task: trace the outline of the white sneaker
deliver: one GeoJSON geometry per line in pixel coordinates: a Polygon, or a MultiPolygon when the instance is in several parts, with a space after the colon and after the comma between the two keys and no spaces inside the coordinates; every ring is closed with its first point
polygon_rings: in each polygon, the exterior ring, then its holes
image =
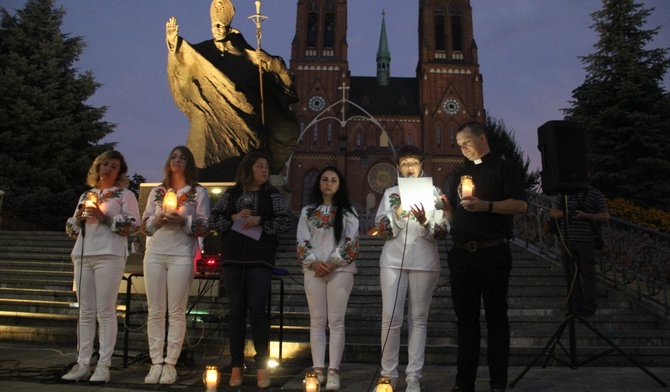
{"type": "Polygon", "coordinates": [[[109,382],[110,378],[110,374],[109,367],[105,365],[98,364],[95,371],[89,380],[89,384],[103,384],[109,382]]]}
{"type": "Polygon", "coordinates": [[[340,389],[340,375],[337,373],[333,371],[329,371],[327,375],[327,380],[325,390],[328,391],[335,391],[340,389]]]}
{"type": "Polygon", "coordinates": [[[159,384],[164,384],[162,385],[170,384],[174,384],[177,380],[177,373],[175,368],[172,364],[165,363],[162,368],[162,372],[159,380],[159,384]]]}
{"type": "Polygon", "coordinates": [[[144,380],[145,384],[158,384],[162,371],[163,364],[153,364],[150,369],[149,373],[148,374],[145,378],[144,380]]]}
{"type": "Polygon", "coordinates": [[[72,368],[69,372],[61,377],[62,380],[67,381],[72,381],[77,382],[81,380],[85,380],[89,378],[91,374],[90,365],[77,363],[72,368]]]}
{"type": "Polygon", "coordinates": [[[407,385],[406,392],[419,392],[421,391],[420,386],[420,384],[418,380],[407,380],[407,385]]]}
{"type": "Polygon", "coordinates": [[[314,373],[316,373],[319,384],[323,384],[325,382],[326,378],[324,374],[323,370],[314,370],[314,373]]]}

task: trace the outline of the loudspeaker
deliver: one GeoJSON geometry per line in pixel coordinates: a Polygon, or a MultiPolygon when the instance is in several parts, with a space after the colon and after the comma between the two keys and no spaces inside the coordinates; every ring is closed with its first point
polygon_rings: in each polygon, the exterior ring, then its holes
{"type": "Polygon", "coordinates": [[[588,189],[589,176],[586,153],[585,130],[578,124],[573,122],[553,120],[549,121],[538,128],[538,145],[542,158],[542,169],[541,174],[542,188],[546,194],[553,195],[558,193],[571,194],[588,189]]]}

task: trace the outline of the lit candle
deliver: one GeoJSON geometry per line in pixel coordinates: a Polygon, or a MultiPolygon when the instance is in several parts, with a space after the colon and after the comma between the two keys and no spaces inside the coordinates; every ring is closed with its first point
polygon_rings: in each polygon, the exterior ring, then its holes
{"type": "Polygon", "coordinates": [[[378,384],[376,388],[376,392],[393,392],[393,389],[391,384],[390,383],[390,379],[387,377],[380,377],[378,384]]]}
{"type": "Polygon", "coordinates": [[[166,193],[163,202],[163,209],[164,213],[169,214],[176,210],[177,206],[177,196],[173,189],[169,189],[166,193]]]}
{"type": "Polygon", "coordinates": [[[303,381],[303,391],[306,392],[320,392],[320,384],[318,380],[317,374],[313,372],[309,372],[308,374],[307,372],[303,381]]]}
{"type": "MultiPolygon", "coordinates": [[[[88,192],[87,195],[86,199],[84,202],[84,207],[87,208],[95,208],[95,207],[97,203],[98,195],[94,192],[88,192]]],[[[81,215],[86,218],[92,217],[91,216],[88,212],[84,211],[85,212],[81,215]]]]}
{"type": "Polygon", "coordinates": [[[203,381],[208,391],[209,390],[214,390],[217,388],[219,381],[218,377],[219,375],[218,370],[216,366],[206,366],[205,372],[203,376],[203,381]]]}
{"type": "Polygon", "coordinates": [[[473,196],[475,186],[473,182],[472,177],[468,175],[463,175],[465,176],[461,176],[461,180],[459,188],[460,192],[460,197],[462,198],[469,197],[473,196]]]}

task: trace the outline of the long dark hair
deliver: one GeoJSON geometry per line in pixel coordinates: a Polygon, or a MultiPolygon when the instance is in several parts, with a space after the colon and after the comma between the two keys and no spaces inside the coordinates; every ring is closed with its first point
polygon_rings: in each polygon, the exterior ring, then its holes
{"type": "MultiPolygon", "coordinates": [[[[265,154],[258,151],[251,151],[244,156],[238,167],[236,176],[234,189],[238,189],[244,192],[252,186],[253,178],[253,165],[260,159],[265,159],[270,165],[270,158],[265,154]]],[[[271,187],[271,183],[269,179],[265,183],[261,185],[261,190],[269,190],[271,187]]]]}
{"type": "Polygon", "coordinates": [[[346,181],[340,170],[333,166],[325,166],[319,173],[310,195],[310,205],[312,205],[310,212],[314,211],[319,205],[323,204],[323,195],[320,189],[320,182],[323,175],[326,171],[332,171],[337,175],[339,182],[339,188],[333,196],[332,204],[335,209],[336,213],[334,225],[335,242],[337,243],[341,238],[343,230],[343,213],[347,211],[357,217],[352,208],[346,181]]]}

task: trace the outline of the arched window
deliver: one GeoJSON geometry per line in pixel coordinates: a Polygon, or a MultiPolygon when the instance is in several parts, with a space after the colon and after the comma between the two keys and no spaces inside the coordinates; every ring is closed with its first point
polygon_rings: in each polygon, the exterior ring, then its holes
{"type": "Polygon", "coordinates": [[[328,145],[330,145],[332,141],[332,123],[329,122],[327,125],[327,141],[328,145]]]}
{"type": "Polygon", "coordinates": [[[436,129],[436,143],[439,148],[441,146],[442,132],[441,126],[438,125],[436,129]]]}
{"type": "Polygon", "coordinates": [[[317,42],[318,28],[318,14],[315,12],[309,12],[307,18],[307,47],[313,48],[316,47],[317,42]]]}
{"type": "Polygon", "coordinates": [[[411,133],[408,133],[407,135],[406,144],[409,145],[413,145],[413,138],[411,133]]]}
{"type": "Polygon", "coordinates": [[[316,144],[318,140],[318,123],[315,123],[313,126],[313,144],[316,144]]]}
{"type": "Polygon", "coordinates": [[[331,12],[327,12],[325,16],[325,22],[324,45],[325,48],[334,48],[335,32],[335,14],[331,12]]]}
{"type": "Polygon", "coordinates": [[[462,51],[463,49],[462,25],[461,20],[461,15],[454,15],[451,17],[452,31],[452,47],[453,51],[462,51]]]}
{"type": "Polygon", "coordinates": [[[302,205],[306,205],[309,201],[312,188],[318,179],[318,172],[315,168],[307,172],[304,177],[303,182],[302,205]]]}
{"type": "Polygon", "coordinates": [[[452,126],[450,130],[450,143],[452,148],[454,148],[456,145],[456,132],[454,127],[452,126]]]}
{"type": "Polygon", "coordinates": [[[439,51],[446,51],[446,38],[445,36],[446,32],[445,19],[444,15],[436,14],[434,17],[435,41],[435,49],[439,51]]]}
{"type": "Polygon", "coordinates": [[[360,147],[361,145],[361,132],[359,129],[356,134],[356,147],[360,147]]]}

